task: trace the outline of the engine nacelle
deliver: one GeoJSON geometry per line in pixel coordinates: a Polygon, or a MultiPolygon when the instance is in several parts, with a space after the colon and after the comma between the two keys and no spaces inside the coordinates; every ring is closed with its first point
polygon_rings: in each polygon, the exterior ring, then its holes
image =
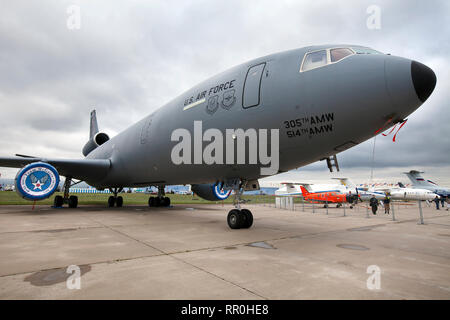
{"type": "Polygon", "coordinates": [[[100,132],[98,132],[95,136],[86,143],[82,150],[82,154],[85,156],[86,156],[95,149],[99,146],[103,144],[109,140],[109,136],[107,134],[100,132]]]}
{"type": "Polygon", "coordinates": [[[191,190],[197,194],[200,197],[206,200],[213,201],[218,201],[227,199],[230,195],[231,194],[231,190],[223,190],[222,186],[224,185],[221,183],[216,183],[214,184],[195,184],[191,186],[191,190]]]}
{"type": "Polygon", "coordinates": [[[16,175],[15,182],[16,192],[23,198],[31,201],[42,200],[51,196],[56,190],[60,181],[59,175],[56,169],[48,163],[40,162],[36,162],[28,165],[21,169],[16,175]]]}

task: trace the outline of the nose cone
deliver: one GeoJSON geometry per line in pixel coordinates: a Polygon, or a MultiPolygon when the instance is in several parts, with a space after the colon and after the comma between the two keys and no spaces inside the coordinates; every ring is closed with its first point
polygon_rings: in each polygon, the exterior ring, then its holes
{"type": "Polygon", "coordinates": [[[411,74],[414,87],[417,95],[419,99],[423,102],[425,102],[429,96],[430,96],[434,89],[436,84],[436,76],[432,69],[421,63],[412,60],[411,65],[411,74]]]}

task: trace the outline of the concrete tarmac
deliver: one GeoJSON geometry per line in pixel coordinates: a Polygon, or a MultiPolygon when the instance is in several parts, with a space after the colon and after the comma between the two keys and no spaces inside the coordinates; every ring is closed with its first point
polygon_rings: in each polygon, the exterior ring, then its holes
{"type": "MultiPolygon", "coordinates": [[[[417,205],[405,205],[395,207],[396,222],[379,210],[378,214],[366,216],[366,209],[360,205],[352,209],[330,208],[327,216],[325,208],[306,206],[297,205],[296,212],[259,205],[243,205],[254,213],[254,225],[251,229],[230,230],[225,220],[231,206],[212,205],[176,205],[170,208],[154,208],[131,206],[120,208],[109,208],[97,206],[82,206],[76,209],[53,209],[47,206],[37,206],[34,211],[28,206],[0,206],[0,299],[450,299],[450,212],[423,206],[425,225],[418,224],[419,216],[417,205]],[[69,265],[80,266],[80,289],[69,289],[67,284],[69,265]]],[[[69,284],[77,284],[70,277],[69,284]]]]}

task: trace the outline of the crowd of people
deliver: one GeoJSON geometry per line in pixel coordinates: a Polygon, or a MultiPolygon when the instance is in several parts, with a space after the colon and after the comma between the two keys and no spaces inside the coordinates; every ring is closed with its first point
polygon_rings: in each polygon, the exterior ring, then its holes
{"type": "Polygon", "coordinates": [[[444,210],[445,206],[448,212],[450,208],[450,197],[446,197],[442,196],[439,198],[437,195],[436,198],[432,201],[434,201],[436,206],[436,210],[440,210],[440,204],[444,210]]]}
{"type": "MultiPolygon", "coordinates": [[[[435,196],[437,197],[432,201],[435,202],[436,208],[436,210],[440,210],[441,205],[442,209],[446,208],[446,211],[449,211],[450,207],[450,197],[439,196],[435,196]]],[[[373,195],[371,199],[370,200],[369,204],[372,210],[372,212],[375,216],[377,213],[378,207],[380,204],[379,200],[373,195]]],[[[391,199],[389,193],[386,193],[384,199],[382,200],[385,211],[385,214],[390,214],[390,205],[391,199]]]]}

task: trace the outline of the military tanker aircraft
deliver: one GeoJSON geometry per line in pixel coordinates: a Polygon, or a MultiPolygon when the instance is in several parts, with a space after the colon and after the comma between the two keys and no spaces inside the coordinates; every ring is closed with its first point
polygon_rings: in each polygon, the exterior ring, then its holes
{"type": "Polygon", "coordinates": [[[306,47],[273,54],[252,60],[225,71],[197,85],[110,139],[106,133],[98,132],[95,112],[91,114],[91,128],[89,140],[82,150],[85,159],[59,159],[31,156],[0,157],[0,166],[21,168],[16,177],[16,190],[24,199],[35,200],[47,198],[54,193],[59,183],[59,175],[65,176],[64,196],[56,196],[54,206],[77,207],[77,197],[69,194],[69,189],[76,179],[100,189],[110,188],[114,194],[108,201],[109,206],[123,206],[123,198],[117,195],[123,187],[157,186],[159,191],[157,197],[149,197],[149,206],[169,206],[171,200],[164,195],[164,185],[190,184],[197,195],[209,200],[224,200],[234,189],[236,208],[230,211],[227,218],[228,225],[233,229],[250,228],[254,218],[249,210],[240,208],[239,198],[243,190],[259,189],[258,178],[291,170],[324,159],[335,159],[337,154],[367,140],[399,123],[403,123],[407,117],[425,102],[435,88],[436,76],[430,68],[416,61],[383,53],[364,46],[339,44],[306,47]]]}

